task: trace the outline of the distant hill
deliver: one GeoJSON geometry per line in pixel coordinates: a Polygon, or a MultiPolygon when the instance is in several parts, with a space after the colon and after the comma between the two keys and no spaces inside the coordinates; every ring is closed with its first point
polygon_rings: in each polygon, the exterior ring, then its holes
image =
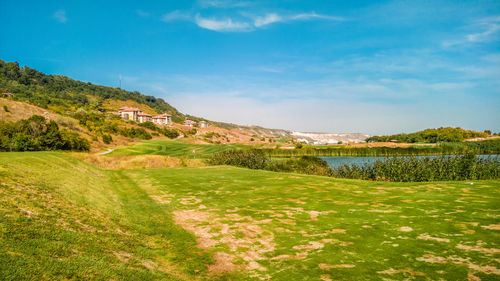
{"type": "Polygon", "coordinates": [[[393,141],[403,143],[427,143],[450,142],[461,142],[468,139],[477,138],[483,138],[487,137],[491,135],[491,131],[487,131],[481,132],[470,130],[466,130],[459,127],[454,128],[450,127],[442,127],[435,129],[427,129],[420,131],[412,133],[407,134],[403,133],[394,135],[382,136],[373,136],[365,140],[368,142],[386,142],[393,141]]]}
{"type": "Polygon", "coordinates": [[[27,66],[21,68],[17,62],[6,62],[0,59],[0,94],[11,93],[14,100],[23,101],[62,115],[67,115],[71,112],[83,111],[90,112],[116,112],[118,108],[125,106],[138,107],[144,112],[151,114],[170,113],[174,122],[179,123],[187,119],[198,121],[205,120],[218,127],[229,130],[234,129],[241,129],[252,135],[272,135],[276,137],[290,136],[290,131],[275,129],[268,129],[256,126],[242,126],[234,124],[214,121],[182,113],[161,98],[142,94],[136,91],[128,91],[118,88],[97,85],[72,79],[68,77],[59,75],[48,75],[27,66]]]}

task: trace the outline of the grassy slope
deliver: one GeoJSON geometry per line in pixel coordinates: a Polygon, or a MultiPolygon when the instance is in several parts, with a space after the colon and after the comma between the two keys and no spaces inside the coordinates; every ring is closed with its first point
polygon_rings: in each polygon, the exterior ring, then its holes
{"type": "Polygon", "coordinates": [[[195,238],[174,224],[166,207],[150,199],[143,190],[119,171],[103,171],[63,154],[40,152],[36,153],[0,153],[0,254],[0,280],[26,280],[32,278],[61,280],[66,279],[112,279],[116,280],[193,279],[207,274],[205,264],[210,263],[210,257],[195,248],[195,238]]]}
{"type": "Polygon", "coordinates": [[[116,171],[100,170],[70,157],[57,153],[0,153],[0,249],[0,275],[1,279],[29,279],[32,275],[49,279],[77,278],[84,279],[182,279],[209,278],[205,265],[211,262],[211,257],[197,248],[193,237],[174,224],[173,220],[198,236],[198,243],[215,256],[215,265],[209,266],[213,272],[222,272],[226,269],[245,268],[251,277],[266,279],[301,280],[336,279],[359,280],[389,278],[397,279],[412,278],[458,280],[474,275],[486,280],[499,279],[499,181],[483,181],[471,185],[461,182],[413,184],[368,182],[249,170],[230,167],[180,168],[116,171]]]}
{"type": "Polygon", "coordinates": [[[138,144],[117,149],[108,155],[162,155],[175,157],[198,158],[207,158],[210,154],[229,149],[240,149],[248,147],[248,146],[240,144],[216,145],[191,144],[169,140],[151,140],[141,142],[138,144]]]}

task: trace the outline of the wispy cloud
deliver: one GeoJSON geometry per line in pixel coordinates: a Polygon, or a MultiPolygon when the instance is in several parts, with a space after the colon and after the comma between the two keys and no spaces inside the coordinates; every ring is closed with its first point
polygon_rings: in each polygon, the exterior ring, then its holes
{"type": "Polygon", "coordinates": [[[67,21],[66,11],[64,9],[60,9],[56,11],[55,11],[52,17],[61,23],[66,23],[67,21]]]}
{"type": "Polygon", "coordinates": [[[223,32],[246,32],[255,30],[275,23],[297,21],[315,20],[342,21],[346,20],[345,18],[333,16],[317,14],[315,12],[298,14],[284,15],[280,15],[276,13],[268,13],[264,15],[257,15],[246,13],[241,13],[241,16],[237,18],[227,17],[222,18],[212,17],[204,17],[199,13],[194,16],[190,13],[177,10],[162,15],[162,20],[166,22],[177,21],[191,21],[202,28],[214,31],[223,32]]]}
{"type": "Polygon", "coordinates": [[[252,5],[252,2],[248,1],[244,1],[226,0],[199,0],[198,3],[202,8],[237,8],[246,7],[252,5]]]}
{"type": "Polygon", "coordinates": [[[170,12],[163,15],[161,19],[166,22],[181,20],[185,20],[190,21],[192,20],[192,17],[190,13],[177,10],[170,12]]]}
{"type": "Polygon", "coordinates": [[[263,16],[259,16],[255,17],[254,22],[255,23],[253,23],[255,27],[261,27],[270,24],[282,21],[285,19],[283,17],[275,13],[270,13],[263,16]]]}
{"type": "Polygon", "coordinates": [[[204,18],[197,14],[195,18],[195,22],[199,27],[215,31],[228,32],[247,31],[251,30],[251,26],[248,23],[244,22],[233,21],[231,18],[222,19],[208,18],[204,18]]]}
{"type": "Polygon", "coordinates": [[[500,30],[500,16],[494,16],[481,19],[474,21],[467,29],[474,29],[474,32],[469,33],[465,35],[458,39],[446,40],[442,42],[442,46],[446,48],[461,45],[481,43],[488,42],[498,39],[498,35],[500,30]]]}
{"type": "Polygon", "coordinates": [[[146,18],[150,16],[150,13],[139,9],[137,10],[136,11],[137,15],[141,17],[146,18]]]}

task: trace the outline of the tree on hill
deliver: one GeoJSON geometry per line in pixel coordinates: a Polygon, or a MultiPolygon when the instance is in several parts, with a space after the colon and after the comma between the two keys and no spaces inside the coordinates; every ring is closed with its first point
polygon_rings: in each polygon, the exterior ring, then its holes
{"type": "Polygon", "coordinates": [[[479,132],[470,130],[466,130],[459,127],[454,128],[450,127],[442,127],[435,129],[428,129],[408,134],[400,134],[384,136],[373,136],[365,140],[368,142],[387,142],[395,140],[401,143],[427,143],[450,142],[460,142],[466,139],[474,138],[479,137],[486,137],[490,135],[486,132],[479,132]]]}

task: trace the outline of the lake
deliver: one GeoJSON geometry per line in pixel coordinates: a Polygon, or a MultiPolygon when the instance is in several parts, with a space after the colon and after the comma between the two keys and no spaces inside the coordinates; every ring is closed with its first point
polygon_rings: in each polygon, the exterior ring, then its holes
{"type": "MultiPolygon", "coordinates": [[[[360,166],[373,163],[379,160],[383,160],[387,158],[393,158],[391,157],[351,157],[353,156],[342,157],[318,157],[324,160],[333,168],[337,167],[344,164],[355,164],[360,166]]],[[[436,158],[442,155],[429,155],[425,156],[415,156],[420,159],[427,158],[436,158]]],[[[500,155],[496,154],[494,155],[478,155],[478,157],[484,158],[493,157],[498,158],[500,155]]],[[[447,157],[451,157],[454,155],[443,155],[447,157]]],[[[396,157],[409,157],[407,156],[393,156],[396,157]]]]}

